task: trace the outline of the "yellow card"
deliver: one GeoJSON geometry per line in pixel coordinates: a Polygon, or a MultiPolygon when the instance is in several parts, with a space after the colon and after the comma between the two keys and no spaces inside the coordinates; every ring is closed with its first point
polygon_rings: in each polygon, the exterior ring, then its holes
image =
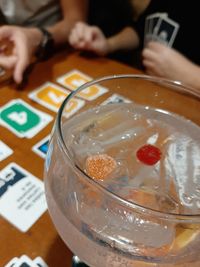
{"type": "MultiPolygon", "coordinates": [[[[75,90],[79,87],[87,82],[91,81],[92,79],[91,77],[75,69],[71,71],[62,76],[57,79],[57,82],[63,86],[64,86],[74,91],[75,90]]],[[[84,99],[89,100],[93,100],[106,93],[109,90],[107,88],[97,85],[93,85],[85,89],[78,93],[78,96],[84,99]]]]}
{"type": "MultiPolygon", "coordinates": [[[[41,86],[37,88],[29,94],[29,98],[42,105],[53,111],[57,112],[65,98],[70,94],[70,91],[63,88],[55,84],[50,82],[46,82],[41,86]]],[[[68,115],[69,116],[73,114],[85,104],[84,100],[83,100],[73,97],[70,101],[65,110],[65,111],[68,115]]]]}

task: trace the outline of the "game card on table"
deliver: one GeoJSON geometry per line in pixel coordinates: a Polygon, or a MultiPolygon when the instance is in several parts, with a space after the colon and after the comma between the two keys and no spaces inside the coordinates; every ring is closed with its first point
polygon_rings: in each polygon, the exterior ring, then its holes
{"type": "MultiPolygon", "coordinates": [[[[37,88],[29,94],[29,98],[38,103],[55,112],[57,112],[65,98],[72,92],[59,86],[51,82],[47,82],[37,88]]],[[[70,116],[72,115],[82,107],[84,106],[85,102],[84,100],[73,97],[70,101],[70,105],[67,105],[65,112],[70,116]]]]}
{"type": "Polygon", "coordinates": [[[41,157],[44,158],[45,158],[47,153],[49,140],[50,139],[50,135],[48,135],[32,147],[32,150],[41,157]]]}
{"type": "MultiPolygon", "coordinates": [[[[70,89],[71,90],[75,90],[82,85],[92,80],[92,78],[78,70],[75,69],[71,71],[58,78],[57,81],[59,83],[63,86],[70,89]]],[[[108,93],[108,89],[99,85],[93,85],[83,90],[77,94],[80,97],[86,100],[93,100],[106,93],[107,91],[108,93]]]]}
{"type": "Polygon", "coordinates": [[[5,159],[10,156],[13,152],[13,150],[0,140],[0,161],[1,161],[5,159]]]}
{"type": "Polygon", "coordinates": [[[34,136],[46,126],[51,120],[52,122],[53,117],[48,114],[38,110],[34,108],[30,105],[24,101],[20,99],[14,99],[16,100],[12,100],[2,107],[0,109],[0,124],[5,127],[11,131],[19,137],[24,138],[22,137],[31,138],[34,136]]]}
{"type": "Polygon", "coordinates": [[[42,214],[46,211],[47,207],[46,200],[44,192],[44,185],[42,181],[14,162],[12,162],[0,171],[0,215],[21,231],[24,232],[28,231],[31,226],[37,221],[42,214]]]}

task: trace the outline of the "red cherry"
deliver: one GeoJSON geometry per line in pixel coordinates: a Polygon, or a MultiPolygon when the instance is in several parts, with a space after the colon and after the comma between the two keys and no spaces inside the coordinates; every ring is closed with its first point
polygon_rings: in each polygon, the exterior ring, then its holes
{"type": "Polygon", "coordinates": [[[139,160],[143,163],[147,165],[153,165],[157,163],[161,158],[162,153],[161,153],[160,149],[152,145],[148,144],[146,145],[145,145],[140,148],[139,149],[136,154],[138,159],[139,160]]]}

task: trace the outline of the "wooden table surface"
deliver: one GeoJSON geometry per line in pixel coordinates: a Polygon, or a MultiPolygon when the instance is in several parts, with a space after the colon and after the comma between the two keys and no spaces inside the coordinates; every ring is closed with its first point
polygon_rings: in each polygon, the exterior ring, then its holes
{"type": "MultiPolygon", "coordinates": [[[[9,74],[0,79],[0,107],[4,105],[13,99],[22,99],[32,106],[39,110],[49,114],[55,118],[56,113],[35,102],[28,97],[28,94],[41,85],[48,81],[57,84],[56,79],[66,73],[73,69],[77,69],[82,72],[93,78],[116,74],[130,74],[141,73],[140,71],[123,64],[104,58],[95,58],[84,56],[78,52],[73,52],[61,51],[47,61],[36,64],[31,70],[23,86],[16,86],[16,84],[8,80],[9,74]]],[[[22,232],[2,217],[0,215],[0,267],[2,267],[14,257],[19,257],[24,254],[33,259],[36,257],[42,257],[49,267],[71,267],[72,254],[59,236],[53,224],[47,210],[33,225],[27,232],[22,232]]],[[[12,149],[14,153],[10,156],[0,162],[0,171],[6,167],[9,163],[14,162],[43,181],[44,160],[32,151],[33,146],[48,135],[51,131],[54,121],[52,121],[42,130],[32,138],[20,138],[4,127],[0,126],[0,139],[12,149]]],[[[181,96],[181,101],[177,102],[176,93],[171,94],[169,91],[159,91],[160,95],[165,94],[163,96],[167,99],[166,103],[171,105],[173,111],[184,111],[187,106],[191,107],[187,111],[187,117],[200,125],[199,106],[199,100],[195,99],[188,99],[187,96],[181,96]]],[[[149,98],[149,91],[144,91],[141,95],[141,102],[146,102],[149,98]]],[[[135,90],[136,94],[141,90],[140,86],[135,90]]]]}
{"type": "MultiPolygon", "coordinates": [[[[5,81],[0,84],[0,107],[4,105],[11,100],[18,98],[22,99],[34,107],[55,117],[56,113],[36,103],[29,99],[28,94],[33,90],[47,81],[56,83],[56,78],[64,74],[73,69],[77,69],[94,78],[106,75],[128,73],[139,73],[139,71],[133,68],[111,60],[103,58],[94,58],[86,57],[77,52],[68,53],[64,51],[57,54],[47,61],[36,64],[29,74],[26,82],[23,86],[19,87],[12,82],[5,81]]],[[[71,260],[72,254],[58,235],[53,225],[49,216],[48,211],[46,211],[27,232],[21,232],[4,218],[0,216],[0,266],[2,267],[14,257],[19,257],[24,254],[29,256],[30,258],[34,258],[38,256],[42,257],[49,267],[63,267],[71,266],[71,260]]],[[[4,127],[0,126],[0,140],[9,146],[15,153],[0,162],[0,170],[7,166],[11,161],[16,163],[43,181],[43,172],[44,160],[30,150],[34,145],[49,134],[53,125],[53,121],[31,139],[24,138],[20,138],[4,127]]]]}

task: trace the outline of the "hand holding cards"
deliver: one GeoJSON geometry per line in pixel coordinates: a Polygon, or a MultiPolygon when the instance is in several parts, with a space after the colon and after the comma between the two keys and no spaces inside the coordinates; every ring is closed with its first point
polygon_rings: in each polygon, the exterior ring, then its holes
{"type": "Polygon", "coordinates": [[[179,24],[168,17],[167,13],[155,13],[146,17],[145,23],[144,38],[144,46],[150,41],[156,41],[164,44],[167,46],[172,47],[179,28],[179,24]]]}

